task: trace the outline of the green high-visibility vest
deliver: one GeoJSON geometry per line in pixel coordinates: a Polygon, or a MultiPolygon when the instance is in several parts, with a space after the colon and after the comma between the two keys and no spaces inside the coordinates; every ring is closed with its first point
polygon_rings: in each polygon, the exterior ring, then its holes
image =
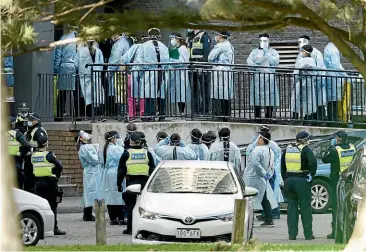
{"type": "Polygon", "coordinates": [[[20,154],[19,149],[21,145],[16,139],[16,130],[12,130],[8,131],[8,154],[12,156],[20,156],[20,154]]]}
{"type": "Polygon", "coordinates": [[[32,154],[31,158],[31,162],[33,165],[33,172],[36,178],[37,177],[42,177],[55,176],[52,172],[52,168],[56,167],[55,166],[55,165],[47,161],[46,157],[49,152],[47,151],[44,151],[40,152],[36,152],[32,154]]]}
{"type": "Polygon", "coordinates": [[[148,166],[149,161],[146,149],[130,149],[128,150],[129,154],[129,158],[126,163],[127,169],[127,175],[142,175],[149,176],[149,164],[148,166]]]}
{"type": "Polygon", "coordinates": [[[301,169],[301,153],[304,146],[302,145],[294,146],[290,144],[287,148],[286,151],[285,159],[287,171],[290,172],[298,172],[298,173],[302,172],[301,169]]]}
{"type": "Polygon", "coordinates": [[[342,172],[348,169],[351,163],[356,152],[356,149],[354,145],[352,144],[350,144],[350,148],[346,149],[341,148],[343,147],[337,146],[336,145],[336,149],[338,153],[340,164],[340,172],[342,172]]]}

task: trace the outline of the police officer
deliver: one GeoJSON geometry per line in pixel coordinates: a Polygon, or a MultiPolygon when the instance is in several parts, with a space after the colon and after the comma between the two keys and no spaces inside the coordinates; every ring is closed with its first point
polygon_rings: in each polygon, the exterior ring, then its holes
{"type": "Polygon", "coordinates": [[[20,130],[13,127],[15,123],[15,118],[9,118],[11,123],[11,130],[8,131],[8,154],[14,158],[15,165],[17,173],[17,184],[18,188],[23,189],[24,178],[24,174],[22,166],[23,165],[23,161],[25,154],[29,152],[31,146],[30,145],[25,136],[20,130]]]}
{"type": "Polygon", "coordinates": [[[124,140],[124,147],[126,150],[130,148],[130,135],[136,132],[137,131],[137,127],[135,123],[129,123],[126,128],[126,136],[124,140]]]}
{"type": "Polygon", "coordinates": [[[31,162],[32,168],[35,178],[35,194],[45,199],[49,202],[52,211],[53,211],[55,219],[54,230],[54,235],[65,235],[67,232],[62,231],[58,228],[57,221],[57,205],[61,202],[62,196],[62,190],[59,189],[57,183],[63,169],[63,166],[53,153],[47,150],[48,142],[48,136],[44,132],[40,132],[36,137],[37,146],[31,156],[31,162]]]}
{"type": "Polygon", "coordinates": [[[18,114],[16,118],[15,125],[16,128],[20,130],[23,134],[26,133],[28,126],[27,124],[28,122],[29,107],[27,103],[23,102],[19,104],[18,110],[18,114]]]}
{"type": "MultiPolygon", "coordinates": [[[[154,160],[152,154],[146,149],[141,146],[141,136],[137,133],[133,133],[130,137],[130,149],[126,150],[122,155],[119,163],[117,181],[118,191],[122,193],[122,182],[126,177],[126,188],[130,185],[137,184],[141,184],[142,189],[144,187],[150,175],[155,167],[154,160]]],[[[127,192],[123,193],[123,198],[126,204],[126,208],[128,217],[127,229],[123,231],[123,234],[132,234],[132,215],[133,209],[136,203],[136,195],[127,192]]]]}
{"type": "MultiPolygon", "coordinates": [[[[26,134],[26,138],[30,145],[33,150],[37,148],[38,146],[37,140],[36,140],[38,135],[42,133],[48,136],[46,131],[42,126],[40,121],[40,117],[35,113],[29,113],[28,116],[28,130],[26,134]]],[[[25,155],[24,160],[24,173],[25,177],[24,188],[26,191],[33,192],[34,188],[34,176],[33,171],[31,168],[31,152],[30,152],[25,155]]]]}
{"type": "MultiPolygon", "coordinates": [[[[192,87],[193,99],[193,108],[195,113],[203,112],[207,114],[209,110],[210,94],[210,86],[209,77],[208,73],[198,74],[195,70],[193,73],[193,82],[192,87]],[[202,104],[200,103],[200,96],[202,99],[202,104]]],[[[187,43],[190,54],[190,61],[197,62],[208,62],[208,56],[210,52],[211,40],[209,36],[206,31],[196,30],[188,30],[187,39],[187,43]]]]}
{"type": "Polygon", "coordinates": [[[331,163],[330,186],[330,194],[332,206],[332,220],[331,227],[332,225],[332,230],[331,234],[327,235],[327,239],[335,239],[335,225],[336,221],[337,201],[337,184],[341,173],[345,171],[349,168],[351,162],[356,152],[356,147],[352,144],[348,143],[348,134],[344,131],[339,131],[335,133],[331,143],[332,143],[330,147],[324,155],[322,159],[323,163],[331,163]]]}
{"type": "Polygon", "coordinates": [[[301,218],[303,226],[305,239],[310,240],[315,239],[312,229],[312,219],[311,196],[311,181],[317,170],[317,160],[312,151],[308,146],[310,135],[307,131],[301,131],[296,136],[296,144],[290,144],[283,153],[281,159],[281,172],[284,179],[284,191],[288,201],[288,212],[287,221],[289,237],[290,240],[295,240],[298,234],[298,230],[299,206],[300,208],[301,218]]]}

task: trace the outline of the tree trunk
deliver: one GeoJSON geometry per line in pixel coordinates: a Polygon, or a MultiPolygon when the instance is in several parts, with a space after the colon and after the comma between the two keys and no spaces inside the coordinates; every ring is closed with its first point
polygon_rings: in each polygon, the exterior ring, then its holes
{"type": "MultiPolygon", "coordinates": [[[[8,122],[8,107],[5,101],[5,82],[3,78],[4,75],[0,75],[1,91],[1,129],[2,127],[1,136],[1,146],[0,150],[1,160],[0,158],[1,165],[0,188],[1,186],[0,195],[0,219],[1,217],[0,226],[0,251],[17,251],[22,250],[19,233],[20,228],[20,224],[16,213],[16,209],[13,194],[13,190],[15,179],[15,166],[12,160],[8,154],[8,140],[7,136],[8,122]]],[[[0,69],[2,69],[2,58],[1,56],[0,69]]]]}

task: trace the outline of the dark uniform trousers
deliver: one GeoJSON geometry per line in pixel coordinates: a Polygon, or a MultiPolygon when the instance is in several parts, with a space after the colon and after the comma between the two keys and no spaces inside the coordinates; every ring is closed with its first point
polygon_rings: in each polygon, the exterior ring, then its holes
{"type": "Polygon", "coordinates": [[[57,208],[58,202],[57,204],[58,190],[58,184],[57,186],[58,179],[54,177],[37,177],[35,180],[35,194],[45,199],[49,202],[51,209],[54,214],[55,219],[54,230],[58,229],[57,220],[57,208]]]}
{"type": "Polygon", "coordinates": [[[311,183],[307,182],[305,177],[288,177],[284,182],[284,186],[285,194],[287,198],[288,202],[288,216],[287,221],[289,236],[292,237],[296,237],[298,234],[299,208],[300,207],[301,220],[303,225],[304,233],[305,238],[310,238],[313,236],[312,229],[312,219],[311,196],[311,183]]]}
{"type": "Polygon", "coordinates": [[[332,222],[331,224],[332,228],[332,232],[336,231],[335,230],[336,221],[337,205],[337,186],[339,179],[340,175],[337,173],[331,173],[330,176],[330,198],[332,206],[332,222]]]}

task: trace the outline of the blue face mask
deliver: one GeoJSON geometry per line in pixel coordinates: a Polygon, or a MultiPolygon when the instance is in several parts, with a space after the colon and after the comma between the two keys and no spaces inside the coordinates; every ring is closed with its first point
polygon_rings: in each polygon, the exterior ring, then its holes
{"type": "Polygon", "coordinates": [[[331,141],[331,145],[334,146],[337,144],[337,140],[336,139],[332,139],[331,141]]]}
{"type": "Polygon", "coordinates": [[[122,139],[117,139],[116,144],[118,146],[123,147],[123,143],[122,139]]]}
{"type": "Polygon", "coordinates": [[[28,121],[27,124],[28,127],[32,127],[33,125],[34,124],[30,121],[28,121]]]}

